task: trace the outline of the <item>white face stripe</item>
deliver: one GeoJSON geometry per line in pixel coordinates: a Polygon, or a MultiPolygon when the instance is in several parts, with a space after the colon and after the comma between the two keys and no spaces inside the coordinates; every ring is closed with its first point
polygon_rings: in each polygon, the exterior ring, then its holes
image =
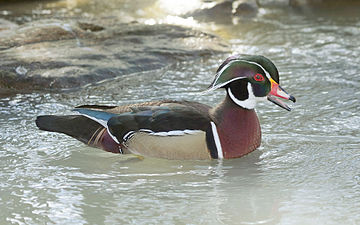
{"type": "MultiPolygon", "coordinates": [[[[231,61],[220,70],[216,75],[215,80],[213,83],[215,84],[223,72],[232,64],[238,62],[244,62],[255,65],[259,67],[265,72],[265,76],[270,80],[271,78],[270,74],[264,67],[259,64],[255,62],[244,60],[239,59],[237,60],[233,60],[231,61]]],[[[222,87],[231,82],[235,80],[242,79],[246,78],[244,77],[238,77],[231,79],[231,80],[221,84],[214,86],[213,87],[209,89],[209,91],[212,90],[222,87]]]]}
{"type": "Polygon", "coordinates": [[[259,66],[265,73],[265,74],[269,81],[270,81],[271,77],[268,71],[263,67],[259,64],[255,62],[243,60],[242,61],[252,64],[259,66]]]}
{"type": "Polygon", "coordinates": [[[236,80],[245,79],[245,77],[238,77],[234,78],[224,83],[214,86],[204,92],[209,92],[213,90],[217,89],[226,85],[229,83],[230,83],[236,80]]]}
{"type": "Polygon", "coordinates": [[[227,89],[229,96],[235,104],[236,104],[244,108],[249,109],[254,109],[256,105],[256,102],[254,94],[252,92],[252,88],[250,83],[248,83],[248,88],[247,86],[248,92],[249,97],[245,100],[240,100],[235,97],[230,88],[227,89]]]}
{"type": "MultiPolygon", "coordinates": [[[[233,60],[231,61],[226,65],[216,74],[215,81],[213,83],[215,84],[223,72],[232,64],[236,62],[239,62],[243,60],[233,60]]],[[[228,83],[230,82],[226,82],[226,83],[215,86],[214,85],[214,89],[216,87],[218,88],[223,86],[227,84],[228,83]]],[[[232,82],[235,78],[231,80],[232,82]]],[[[211,89],[213,89],[212,87],[211,89]]]]}
{"type": "Polygon", "coordinates": [[[222,159],[223,157],[223,153],[220,140],[217,130],[215,123],[211,121],[210,123],[211,125],[213,135],[217,151],[218,155],[218,159],[222,159]]]}
{"type": "Polygon", "coordinates": [[[247,86],[248,94],[248,98],[245,100],[240,100],[235,97],[232,92],[230,88],[227,89],[228,94],[230,98],[231,98],[234,103],[244,108],[249,109],[254,109],[256,105],[256,97],[253,93],[252,87],[250,82],[247,86]]]}

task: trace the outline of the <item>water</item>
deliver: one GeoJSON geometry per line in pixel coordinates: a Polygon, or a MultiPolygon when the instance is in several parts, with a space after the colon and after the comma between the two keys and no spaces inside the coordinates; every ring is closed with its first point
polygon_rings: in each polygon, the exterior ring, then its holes
{"type": "Polygon", "coordinates": [[[220,101],[225,94],[220,90],[211,95],[197,95],[196,91],[205,89],[212,79],[217,66],[228,55],[215,55],[209,58],[175,64],[164,69],[127,76],[72,92],[20,94],[0,100],[0,224],[214,224],[360,224],[360,137],[359,133],[360,119],[359,111],[360,87],[360,18],[355,16],[301,13],[280,8],[262,10],[257,18],[238,22],[236,26],[199,24],[226,39],[233,45],[233,51],[251,54],[264,54],[273,60],[279,69],[281,85],[298,99],[292,112],[288,112],[268,102],[260,103],[257,110],[261,123],[263,136],[262,145],[258,150],[240,159],[217,161],[173,161],[132,156],[122,156],[87,147],[77,141],[63,135],[38,131],[34,123],[35,116],[45,114],[69,114],[73,106],[84,104],[123,104],[164,98],[194,100],[213,105],[220,101]]]}

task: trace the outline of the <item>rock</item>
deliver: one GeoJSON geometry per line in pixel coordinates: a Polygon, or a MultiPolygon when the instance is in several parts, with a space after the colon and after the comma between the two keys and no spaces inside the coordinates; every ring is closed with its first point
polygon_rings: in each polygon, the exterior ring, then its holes
{"type": "Polygon", "coordinates": [[[233,19],[237,19],[241,16],[241,19],[254,17],[257,13],[257,6],[255,0],[244,0],[236,1],[230,0],[226,0],[219,3],[209,8],[199,9],[189,14],[185,15],[186,17],[190,16],[199,21],[204,22],[214,22],[220,24],[229,24],[233,23],[233,19]]]}
{"type": "Polygon", "coordinates": [[[246,18],[251,18],[256,16],[258,11],[258,7],[255,1],[248,1],[246,2],[242,2],[238,4],[237,5],[235,8],[235,12],[232,14],[235,16],[241,17],[243,18],[248,17],[246,18]]]}
{"type": "Polygon", "coordinates": [[[322,10],[326,13],[330,14],[330,15],[335,13],[344,12],[346,16],[353,15],[358,16],[359,12],[360,2],[357,0],[340,0],[342,1],[336,0],[256,0],[259,7],[290,7],[301,11],[313,13],[317,14],[319,11],[316,10],[322,10]]]}
{"type": "Polygon", "coordinates": [[[195,18],[197,20],[203,22],[214,22],[218,23],[223,24],[231,23],[232,17],[233,6],[233,2],[228,0],[227,0],[214,5],[213,7],[195,10],[195,11],[191,13],[186,15],[188,17],[190,16],[195,18]]]}
{"type": "Polygon", "coordinates": [[[5,32],[9,30],[14,29],[18,27],[18,25],[12,22],[0,18],[0,35],[3,32],[5,32]]]}
{"type": "Polygon", "coordinates": [[[288,7],[289,5],[289,1],[292,1],[290,0],[257,0],[257,3],[259,7],[288,7]]]}
{"type": "Polygon", "coordinates": [[[309,13],[319,15],[319,12],[321,15],[338,16],[343,16],[347,17],[352,16],[358,17],[360,12],[359,8],[360,6],[360,2],[356,0],[341,0],[343,1],[335,0],[288,0],[291,7],[305,13],[309,13]]]}
{"type": "Polygon", "coordinates": [[[0,51],[2,48],[6,48],[6,46],[1,46],[1,40],[9,35],[11,35],[14,31],[14,30],[18,28],[18,25],[14,23],[0,18],[0,51]]]}
{"type": "Polygon", "coordinates": [[[146,25],[137,23],[119,24],[114,21],[101,24],[94,22],[75,22],[71,21],[65,22],[57,20],[41,20],[14,27],[6,30],[6,34],[0,31],[0,83],[0,93],[20,92],[36,90],[56,90],[76,88],[101,81],[132,73],[158,69],[181,60],[190,60],[196,57],[202,57],[229,50],[228,45],[215,36],[209,34],[183,27],[170,25],[146,25]]]}

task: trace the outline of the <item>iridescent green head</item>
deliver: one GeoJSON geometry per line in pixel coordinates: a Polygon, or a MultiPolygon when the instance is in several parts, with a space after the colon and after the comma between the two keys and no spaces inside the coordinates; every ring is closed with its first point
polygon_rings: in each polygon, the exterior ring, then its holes
{"type": "Polygon", "coordinates": [[[275,98],[274,96],[290,100],[295,102],[295,98],[284,91],[279,85],[279,74],[275,65],[266,57],[259,55],[236,55],[228,58],[222,63],[218,69],[214,80],[208,89],[209,91],[221,88],[225,88],[230,98],[238,105],[244,108],[252,109],[256,106],[256,101],[267,97],[267,99],[284,108],[290,110],[288,106],[280,100],[275,98]]]}

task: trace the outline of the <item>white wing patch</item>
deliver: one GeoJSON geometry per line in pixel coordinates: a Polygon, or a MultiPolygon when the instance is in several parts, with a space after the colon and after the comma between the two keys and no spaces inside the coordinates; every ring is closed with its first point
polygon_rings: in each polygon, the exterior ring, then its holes
{"type": "Polygon", "coordinates": [[[157,136],[167,137],[174,136],[180,136],[192,134],[196,134],[200,132],[204,132],[201,130],[187,130],[189,129],[181,130],[174,130],[166,132],[155,132],[149,129],[141,129],[137,131],[130,131],[123,136],[123,141],[125,142],[129,140],[132,136],[138,132],[142,132],[150,134],[148,135],[157,136]]]}
{"type": "Polygon", "coordinates": [[[151,132],[150,135],[159,136],[180,136],[190,134],[195,134],[199,132],[204,132],[200,130],[191,130],[185,129],[187,130],[176,130],[165,132],[151,132]]]}

